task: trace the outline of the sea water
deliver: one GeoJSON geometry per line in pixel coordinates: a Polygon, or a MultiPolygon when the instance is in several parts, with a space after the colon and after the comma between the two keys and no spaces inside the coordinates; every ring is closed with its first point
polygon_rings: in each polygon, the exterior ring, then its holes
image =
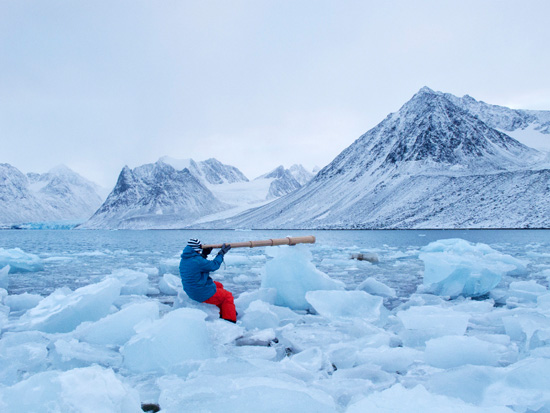
{"type": "MultiPolygon", "coordinates": [[[[419,258],[421,248],[436,240],[459,238],[475,243],[485,243],[500,252],[528,262],[528,271],[520,279],[535,279],[544,285],[547,281],[541,270],[550,262],[550,230],[506,230],[352,231],[307,231],[285,230],[268,231],[188,230],[155,231],[21,230],[0,230],[0,248],[9,249],[18,248],[27,253],[36,255],[42,259],[43,269],[33,272],[22,272],[10,278],[8,289],[9,294],[20,294],[25,293],[46,295],[63,286],[73,289],[97,282],[117,269],[131,269],[148,273],[152,285],[157,286],[162,273],[168,272],[178,275],[179,256],[189,238],[198,238],[204,243],[235,242],[293,236],[314,235],[317,242],[310,247],[313,257],[313,264],[332,278],[344,282],[348,289],[353,289],[370,276],[395,289],[399,298],[407,298],[422,281],[421,276],[425,265],[419,258]],[[371,252],[379,256],[380,262],[376,264],[351,259],[352,253],[371,252]]],[[[238,295],[242,292],[256,289],[260,286],[259,274],[263,269],[269,248],[242,248],[232,250],[227,256],[227,264],[219,270],[228,288],[238,295]]]]}

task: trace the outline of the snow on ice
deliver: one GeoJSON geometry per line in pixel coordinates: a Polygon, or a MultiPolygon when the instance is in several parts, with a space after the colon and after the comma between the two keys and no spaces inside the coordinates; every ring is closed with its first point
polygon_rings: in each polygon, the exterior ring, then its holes
{"type": "MultiPolygon", "coordinates": [[[[212,275],[228,281],[244,275],[255,280],[248,270],[258,271],[257,287],[240,293],[235,300],[239,315],[237,325],[219,319],[217,307],[191,301],[182,290],[179,277],[163,270],[143,272],[128,268],[107,272],[101,280],[76,289],[62,288],[45,297],[34,294],[10,294],[0,287],[0,411],[5,412],[40,411],[109,412],[141,412],[141,403],[158,403],[164,412],[198,411],[225,412],[261,411],[370,412],[420,411],[433,412],[542,412],[550,410],[550,293],[546,285],[519,275],[525,274],[527,263],[486,246],[455,239],[437,241],[417,251],[421,260],[417,267],[397,266],[399,272],[418,270],[424,262],[424,284],[407,297],[371,274],[352,287],[315,267],[335,251],[315,246],[275,247],[254,258],[236,254],[225,269],[212,275]]],[[[10,265],[28,261],[25,255],[11,255],[10,265]]],[[[7,267],[2,268],[0,280],[7,287],[7,267]]],[[[343,266],[332,261],[328,267],[339,273],[343,266]]],[[[539,261],[543,274],[550,264],[539,261]]],[[[159,260],[159,268],[168,262],[159,260]]]]}

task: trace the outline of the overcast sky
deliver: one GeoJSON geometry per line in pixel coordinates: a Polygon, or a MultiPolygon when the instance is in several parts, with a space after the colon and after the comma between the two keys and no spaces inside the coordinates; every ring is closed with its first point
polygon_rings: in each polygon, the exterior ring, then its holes
{"type": "Polygon", "coordinates": [[[24,172],[44,172],[61,163],[101,185],[112,188],[122,167],[154,162],[163,155],[200,161],[212,157],[235,166],[251,179],[281,164],[301,163],[308,168],[326,165],[357,138],[396,110],[423,86],[461,96],[467,94],[485,102],[518,108],[550,110],[550,1],[515,0],[435,1],[209,0],[127,0],[0,0],[0,162],[10,163],[24,172]]]}

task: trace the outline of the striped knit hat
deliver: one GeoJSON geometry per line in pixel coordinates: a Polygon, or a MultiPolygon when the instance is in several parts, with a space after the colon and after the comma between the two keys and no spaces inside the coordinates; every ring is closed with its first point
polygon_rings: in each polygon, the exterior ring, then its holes
{"type": "Polygon", "coordinates": [[[195,251],[200,254],[202,251],[201,244],[201,240],[190,238],[187,244],[189,246],[195,251]]]}

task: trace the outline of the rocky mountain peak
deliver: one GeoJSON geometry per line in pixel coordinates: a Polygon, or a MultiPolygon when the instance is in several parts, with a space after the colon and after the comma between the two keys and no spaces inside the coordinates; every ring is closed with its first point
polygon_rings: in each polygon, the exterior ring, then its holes
{"type": "Polygon", "coordinates": [[[475,116],[454,103],[448,96],[425,87],[416,94],[402,108],[364,136],[370,141],[377,156],[384,155],[384,161],[379,167],[394,168],[396,164],[407,163],[409,167],[417,167],[421,164],[424,172],[434,169],[457,167],[470,172],[479,171],[516,169],[531,163],[539,155],[537,151],[529,148],[501,132],[490,127],[475,116]]]}
{"type": "Polygon", "coordinates": [[[285,168],[282,164],[271,171],[256,178],[254,179],[268,179],[272,178],[274,179],[278,179],[284,176],[285,172],[285,168]]]}

